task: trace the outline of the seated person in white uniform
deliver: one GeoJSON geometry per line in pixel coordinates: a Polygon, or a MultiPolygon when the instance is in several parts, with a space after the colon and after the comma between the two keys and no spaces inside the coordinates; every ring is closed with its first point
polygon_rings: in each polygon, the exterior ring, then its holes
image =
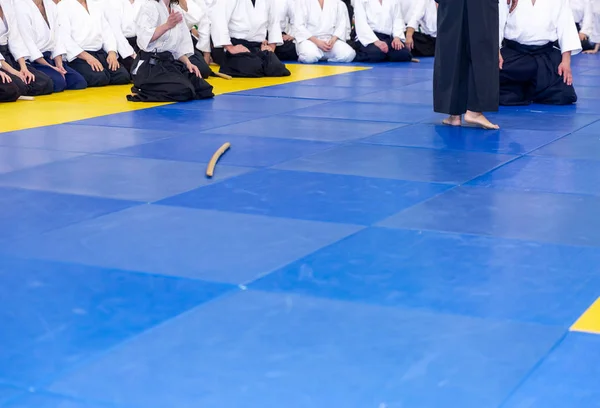
{"type": "Polygon", "coordinates": [[[110,26],[105,17],[103,0],[61,0],[57,7],[60,35],[63,40],[69,65],[83,76],[89,87],[97,87],[109,85],[121,85],[130,83],[130,74],[118,61],[117,48],[117,42],[110,26]]]}
{"type": "Polygon", "coordinates": [[[0,0],[0,52],[3,56],[2,69],[11,79],[11,83],[17,86],[21,95],[28,96],[35,96],[51,94],[53,91],[53,83],[50,77],[32,67],[27,61],[30,56],[30,52],[21,35],[17,16],[15,12],[16,8],[16,4],[11,0],[0,0]]]}
{"type": "Polygon", "coordinates": [[[532,103],[563,105],[575,103],[578,99],[573,85],[571,66],[571,56],[581,52],[581,45],[568,0],[528,0],[520,2],[513,12],[509,13],[508,5],[503,1],[499,3],[500,11],[500,39],[504,41],[500,53],[500,105],[526,105],[532,103]]]}
{"type": "Polygon", "coordinates": [[[197,66],[203,78],[206,79],[211,75],[212,71],[209,66],[210,62],[210,25],[208,13],[208,7],[204,0],[179,0],[179,4],[173,5],[173,9],[181,13],[190,33],[193,45],[195,47],[193,55],[189,57],[190,61],[197,66]]]}
{"type": "Polygon", "coordinates": [[[298,61],[298,56],[296,50],[295,37],[294,37],[292,28],[294,24],[294,0],[277,0],[278,10],[278,14],[282,31],[283,44],[277,47],[275,51],[278,58],[282,61],[298,61]]]}
{"type": "Polygon", "coordinates": [[[582,23],[579,35],[582,42],[582,46],[584,53],[591,54],[597,54],[600,50],[600,0],[586,0],[582,23]]]}
{"type": "Polygon", "coordinates": [[[385,61],[396,62],[410,62],[413,57],[404,43],[405,37],[405,24],[399,0],[388,0],[380,2],[380,0],[355,0],[354,8],[358,50],[356,61],[365,62],[381,62],[385,61]]]}
{"type": "Polygon", "coordinates": [[[117,43],[117,51],[120,57],[119,61],[129,73],[139,50],[137,45],[135,19],[141,4],[144,0],[103,0],[105,4],[105,17],[111,28],[117,43]]]}
{"type": "Polygon", "coordinates": [[[212,86],[203,79],[199,70],[188,58],[194,54],[194,49],[190,33],[181,13],[176,6],[176,0],[145,0],[136,17],[136,30],[138,45],[140,50],[132,71],[134,85],[132,89],[133,95],[128,96],[128,100],[136,102],[180,102],[198,99],[213,98],[212,86]]]}
{"type": "Polygon", "coordinates": [[[437,36],[437,3],[433,0],[415,0],[415,6],[412,11],[412,15],[407,20],[406,42],[407,48],[412,52],[413,56],[430,57],[434,56],[437,36]]]}
{"type": "Polygon", "coordinates": [[[68,66],[63,60],[65,49],[57,28],[58,23],[57,6],[52,0],[24,0],[16,10],[20,33],[23,40],[29,50],[29,60],[32,67],[50,77],[53,83],[53,93],[61,92],[65,90],[79,90],[87,88],[87,84],[84,78],[77,72],[68,66]]]}
{"type": "Polygon", "coordinates": [[[290,72],[275,54],[276,47],[283,44],[282,33],[277,11],[276,0],[216,0],[211,9],[211,35],[215,48],[224,48],[225,52],[221,63],[220,72],[234,77],[278,77],[289,76],[290,72]]]}
{"type": "Polygon", "coordinates": [[[348,25],[347,6],[339,0],[296,0],[294,15],[294,26],[293,30],[296,38],[296,47],[298,55],[298,61],[304,63],[315,63],[321,61],[338,62],[336,63],[352,62],[356,56],[355,50],[343,40],[347,37],[348,25]]]}
{"type": "Polygon", "coordinates": [[[13,82],[11,77],[2,70],[4,62],[4,57],[0,53],[0,102],[13,102],[17,100],[21,96],[18,87],[13,82]]]}

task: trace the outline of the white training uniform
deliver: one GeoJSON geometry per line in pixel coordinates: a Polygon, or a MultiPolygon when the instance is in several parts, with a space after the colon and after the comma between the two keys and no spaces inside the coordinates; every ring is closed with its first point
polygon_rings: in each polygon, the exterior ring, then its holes
{"type": "Polygon", "coordinates": [[[574,21],[578,24],[582,24],[584,18],[584,14],[586,6],[589,1],[590,0],[570,0],[570,4],[574,19],[574,21]]]}
{"type": "Polygon", "coordinates": [[[137,43],[141,50],[148,52],[171,52],[175,59],[179,59],[183,56],[190,56],[194,54],[194,49],[190,33],[185,21],[182,20],[178,25],[164,34],[153,42],[151,40],[157,27],[165,23],[168,19],[169,15],[169,11],[162,1],[159,2],[147,0],[142,4],[135,20],[136,24],[137,43]]]}
{"type": "Polygon", "coordinates": [[[590,42],[595,43],[600,43],[600,0],[588,0],[586,4],[586,8],[584,12],[584,16],[582,24],[581,32],[587,35],[590,42]]]}
{"type": "Polygon", "coordinates": [[[104,14],[107,21],[110,25],[116,41],[119,55],[124,59],[135,54],[134,50],[127,39],[136,37],[136,30],[135,19],[141,5],[146,0],[134,0],[133,5],[130,0],[102,0],[105,4],[104,14]]]}
{"type": "Polygon", "coordinates": [[[67,59],[69,62],[75,60],[79,54],[85,51],[90,51],[95,52],[103,49],[106,53],[113,52],[117,52],[117,42],[110,26],[104,15],[104,9],[103,0],[88,0],[87,2],[89,13],[85,9],[77,0],[61,0],[57,5],[59,26],[59,34],[64,41],[67,59]]]}
{"type": "Polygon", "coordinates": [[[277,14],[280,25],[282,31],[291,36],[293,36],[294,14],[294,0],[277,0],[277,14]]]}
{"type": "Polygon", "coordinates": [[[530,0],[519,2],[518,7],[509,15],[509,6],[503,1],[499,3],[500,15],[500,43],[505,39],[511,40],[523,45],[536,46],[542,46],[558,40],[561,52],[571,51],[572,55],[580,53],[582,48],[568,0],[538,0],[534,6],[530,0]]]}
{"type": "Polygon", "coordinates": [[[380,0],[355,0],[354,12],[355,16],[355,26],[357,37],[361,44],[365,47],[379,40],[375,33],[385,34],[394,38],[397,37],[404,41],[405,39],[405,24],[399,0],[383,0],[380,4],[380,0]]]}
{"type": "MultiPolygon", "coordinates": [[[[403,16],[409,16],[412,14],[415,4],[416,6],[417,0],[399,0],[403,16]]],[[[405,23],[407,22],[406,19],[409,17],[405,17],[405,23]]]]}
{"type": "Polygon", "coordinates": [[[339,0],[324,0],[322,10],[317,0],[296,0],[296,5],[294,15],[294,30],[296,41],[296,48],[299,62],[308,63],[315,63],[322,60],[334,62],[352,62],[357,54],[343,39],[347,36],[348,18],[344,11],[347,11],[346,5],[339,0]],[[331,51],[326,52],[318,48],[316,44],[309,40],[312,36],[324,41],[328,41],[334,36],[340,39],[335,42],[331,51]]]}
{"type": "Polygon", "coordinates": [[[29,51],[29,61],[32,62],[42,58],[44,53],[50,52],[53,59],[66,53],[63,43],[58,35],[58,24],[57,5],[51,0],[43,0],[43,4],[48,18],[47,24],[42,14],[36,5],[32,0],[20,0],[20,5],[16,11],[20,34],[29,51]]]}
{"type": "Polygon", "coordinates": [[[188,0],[188,12],[184,12],[184,17],[190,31],[194,26],[197,27],[198,35],[196,49],[204,53],[208,53],[211,52],[210,41],[210,29],[211,25],[210,21],[209,12],[210,7],[206,0],[188,0]]]}
{"type": "Polygon", "coordinates": [[[256,0],[254,7],[251,0],[216,0],[210,10],[211,20],[211,34],[215,48],[223,47],[227,45],[231,45],[231,38],[261,43],[266,40],[271,44],[282,45],[283,43],[281,27],[275,2],[280,0],[256,0]]]}
{"type": "Polygon", "coordinates": [[[407,19],[407,27],[411,27],[416,31],[420,32],[425,35],[436,38],[437,36],[437,9],[435,0],[415,0],[415,4],[410,15],[407,19]]]}
{"type": "Polygon", "coordinates": [[[2,19],[0,19],[0,45],[8,45],[9,50],[16,62],[21,58],[30,59],[29,50],[22,37],[19,28],[13,0],[0,0],[0,5],[2,8],[6,22],[2,19]]]}

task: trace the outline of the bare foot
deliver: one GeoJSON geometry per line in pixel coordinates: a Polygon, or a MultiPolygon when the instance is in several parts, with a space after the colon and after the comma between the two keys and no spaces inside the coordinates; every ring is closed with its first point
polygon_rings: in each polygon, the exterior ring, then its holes
{"type": "Polygon", "coordinates": [[[462,119],[460,115],[450,115],[450,116],[442,121],[443,124],[450,126],[461,126],[462,124],[462,119]]]}
{"type": "Polygon", "coordinates": [[[490,122],[482,113],[468,111],[464,116],[465,122],[471,125],[477,126],[487,130],[498,130],[500,127],[497,125],[490,122]]]}

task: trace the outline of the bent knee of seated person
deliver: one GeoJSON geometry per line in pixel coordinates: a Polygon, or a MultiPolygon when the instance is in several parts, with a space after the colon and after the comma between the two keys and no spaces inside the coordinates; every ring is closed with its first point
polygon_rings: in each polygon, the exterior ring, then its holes
{"type": "Polygon", "coordinates": [[[319,62],[324,55],[322,51],[318,48],[316,44],[309,40],[306,40],[301,42],[297,45],[298,61],[302,63],[315,63],[319,62]]]}
{"type": "Polygon", "coordinates": [[[328,54],[328,61],[334,62],[338,62],[343,63],[352,62],[356,56],[356,51],[348,44],[344,40],[339,40],[334,43],[332,50],[328,54]]]}

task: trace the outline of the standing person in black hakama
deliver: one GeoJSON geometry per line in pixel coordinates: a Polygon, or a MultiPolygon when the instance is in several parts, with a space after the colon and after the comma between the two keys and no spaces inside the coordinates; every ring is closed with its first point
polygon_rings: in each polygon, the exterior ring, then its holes
{"type": "MultiPolygon", "coordinates": [[[[442,122],[447,125],[461,126],[463,118],[466,123],[488,129],[499,129],[498,125],[493,124],[484,116],[482,112],[497,111],[499,104],[499,9],[498,0],[438,0],[438,23],[434,70],[434,111],[450,115],[442,122]]],[[[506,0],[512,10],[517,6],[518,0],[506,0]]]]}

